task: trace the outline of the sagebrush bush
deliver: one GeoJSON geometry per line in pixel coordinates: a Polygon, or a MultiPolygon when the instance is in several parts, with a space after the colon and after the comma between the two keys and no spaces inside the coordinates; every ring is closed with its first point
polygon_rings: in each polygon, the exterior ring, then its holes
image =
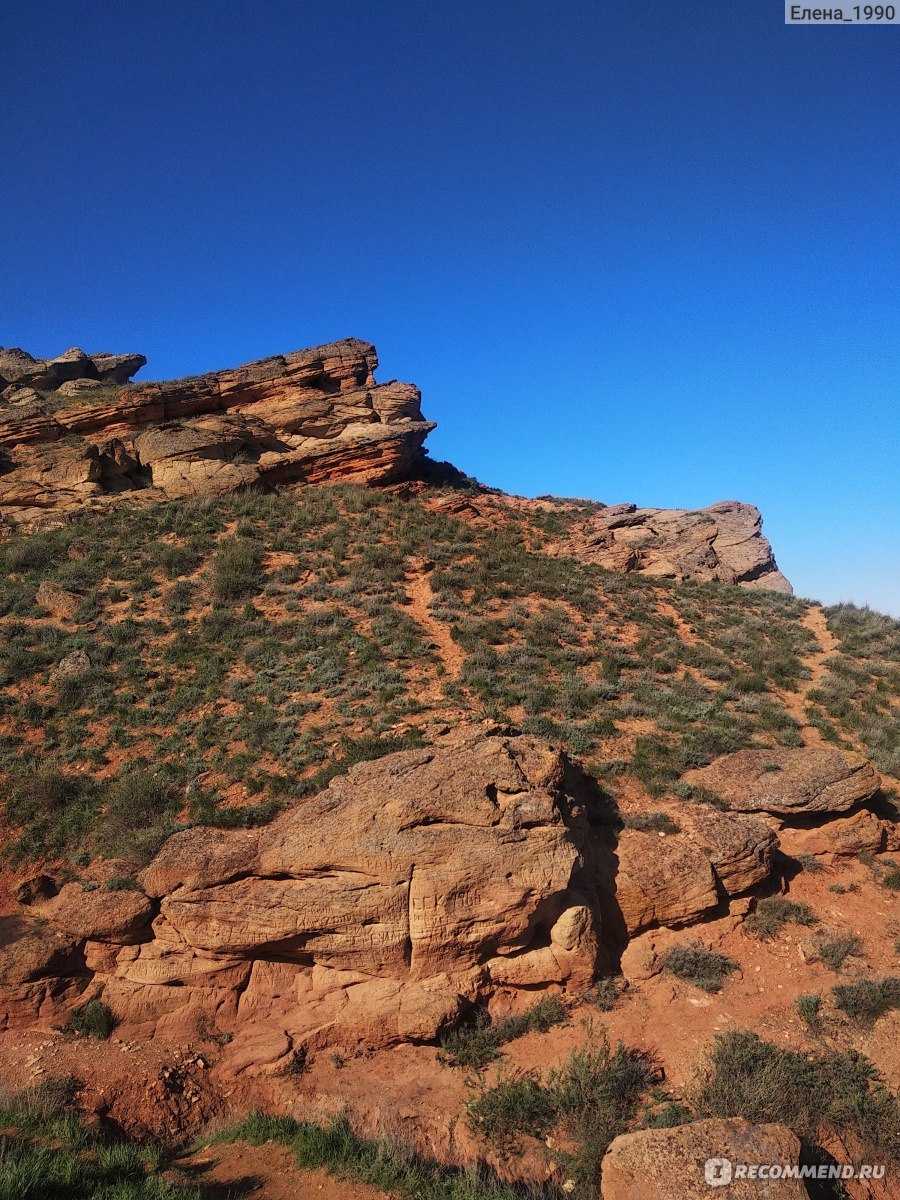
{"type": "Polygon", "coordinates": [[[775,1046],[749,1031],[733,1030],[717,1036],[708,1067],[701,1073],[693,1103],[698,1115],[713,1117],[742,1117],[754,1123],[785,1123],[812,1146],[836,1132],[853,1130],[873,1151],[894,1161],[900,1159],[900,1103],[897,1096],[888,1090],[872,1063],[857,1051],[828,1051],[816,1056],[775,1046]]]}
{"type": "Polygon", "coordinates": [[[836,1007],[843,1011],[851,1019],[866,1022],[872,1022],[889,1011],[900,1008],[900,978],[892,976],[863,980],[836,986],[832,989],[836,1007]]]}
{"type": "Polygon", "coordinates": [[[818,922],[817,916],[805,903],[792,901],[785,897],[777,896],[760,900],[754,910],[744,922],[744,930],[760,940],[772,940],[789,921],[804,926],[812,926],[818,922]]]}
{"type": "Polygon", "coordinates": [[[711,949],[698,942],[672,947],[662,959],[661,964],[663,970],[708,992],[718,992],[729,975],[738,968],[738,964],[727,956],[711,949]]]}

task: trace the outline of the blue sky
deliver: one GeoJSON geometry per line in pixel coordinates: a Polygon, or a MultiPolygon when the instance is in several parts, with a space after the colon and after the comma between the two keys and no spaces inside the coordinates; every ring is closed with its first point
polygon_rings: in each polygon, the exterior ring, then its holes
{"type": "Polygon", "coordinates": [[[786,27],[777,0],[600,0],[384,1],[328,0],[116,4],[47,2],[6,8],[0,95],[1,343],[52,356],[70,346],[146,353],[148,378],[194,373],[350,335],[377,343],[382,375],[419,383],[427,416],[440,422],[430,452],[503,489],[692,508],[733,497],[758,503],[781,565],[800,593],[830,602],[848,599],[900,614],[900,222],[900,27],[786,27]]]}

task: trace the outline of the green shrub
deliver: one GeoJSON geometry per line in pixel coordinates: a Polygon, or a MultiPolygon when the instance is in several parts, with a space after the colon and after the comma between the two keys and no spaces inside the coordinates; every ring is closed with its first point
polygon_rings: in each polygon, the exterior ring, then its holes
{"type": "Polygon", "coordinates": [[[856,935],[841,935],[821,942],[818,948],[818,954],[825,965],[835,972],[839,971],[847,957],[859,954],[862,948],[862,943],[856,935]]]}
{"type": "Polygon", "coordinates": [[[76,1034],[101,1040],[108,1040],[116,1024],[115,1018],[110,1008],[100,1000],[95,998],[90,1000],[71,1014],[67,1027],[68,1030],[76,1034]]]}
{"type": "Polygon", "coordinates": [[[900,1007],[900,977],[889,976],[879,979],[861,980],[857,982],[835,986],[832,990],[836,1006],[852,1019],[864,1022],[871,1022],[887,1012],[900,1007]]]}
{"type": "Polygon", "coordinates": [[[797,1132],[808,1146],[814,1146],[830,1133],[853,1130],[874,1153],[894,1161],[900,1158],[900,1102],[885,1086],[870,1061],[856,1051],[827,1052],[817,1056],[780,1048],[747,1031],[733,1030],[717,1036],[708,1068],[700,1075],[694,1106],[701,1117],[742,1117],[754,1123],[783,1123],[797,1132]]]}
{"type": "Polygon", "coordinates": [[[501,1046],[530,1032],[544,1032],[568,1019],[566,1009],[561,999],[554,995],[541,999],[521,1013],[492,1022],[485,1013],[479,1013],[474,1023],[457,1027],[442,1039],[439,1060],[446,1065],[478,1070],[499,1058],[501,1046]]]}
{"type": "Polygon", "coordinates": [[[608,976],[598,980],[595,984],[593,990],[596,1006],[602,1012],[612,1011],[624,988],[624,982],[621,977],[608,976]]]}
{"type": "Polygon", "coordinates": [[[795,1001],[795,1007],[798,1014],[812,1032],[818,1032],[821,1027],[821,1018],[822,996],[817,994],[805,994],[797,997],[795,1001]]]}
{"type": "Polygon", "coordinates": [[[618,1045],[613,1051],[605,1035],[595,1038],[590,1028],[587,1046],[573,1050],[560,1068],[550,1072],[543,1083],[535,1071],[523,1071],[501,1074],[491,1087],[480,1083],[479,1094],[466,1105],[471,1129],[507,1151],[522,1133],[542,1137],[559,1126],[572,1150],[561,1155],[567,1173],[579,1183],[596,1187],[597,1167],[611,1141],[634,1120],[639,1101],[657,1075],[653,1064],[644,1054],[618,1045]]]}
{"type": "Polygon", "coordinates": [[[812,926],[819,920],[806,903],[792,901],[784,897],[779,896],[762,899],[744,923],[744,930],[761,940],[772,940],[789,921],[805,926],[812,926]]]}
{"type": "Polygon", "coordinates": [[[663,970],[708,992],[718,992],[726,979],[738,966],[736,962],[725,955],[712,950],[698,942],[672,947],[663,958],[661,963],[663,970]]]}
{"type": "Polygon", "coordinates": [[[473,1130],[490,1142],[507,1149],[521,1133],[543,1138],[554,1126],[560,1113],[555,1095],[543,1085],[536,1071],[516,1071],[508,1074],[501,1074],[492,1086],[483,1089],[480,1095],[467,1104],[469,1122],[473,1130]]]}

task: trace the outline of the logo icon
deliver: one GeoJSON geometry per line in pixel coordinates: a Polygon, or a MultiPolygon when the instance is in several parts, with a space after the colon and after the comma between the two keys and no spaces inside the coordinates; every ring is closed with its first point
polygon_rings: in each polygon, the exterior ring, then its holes
{"type": "Polygon", "coordinates": [[[731,1160],[724,1158],[711,1158],[705,1162],[705,1181],[711,1187],[719,1187],[726,1186],[731,1183],[733,1174],[731,1160]]]}

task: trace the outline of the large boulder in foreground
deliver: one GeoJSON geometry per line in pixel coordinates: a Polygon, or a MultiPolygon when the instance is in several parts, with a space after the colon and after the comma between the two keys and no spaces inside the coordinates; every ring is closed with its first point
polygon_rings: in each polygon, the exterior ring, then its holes
{"type": "Polygon", "coordinates": [[[771,546],[761,532],[762,518],[757,507],[729,499],[699,510],[640,508],[633,504],[620,504],[595,508],[564,542],[554,546],[555,550],[610,569],[685,580],[718,581],[790,593],[793,588],[777,566],[771,546]]]}
{"type": "Polygon", "coordinates": [[[800,1142],[794,1133],[782,1124],[755,1125],[741,1118],[701,1120],[673,1128],[645,1129],[614,1138],[602,1162],[602,1200],[707,1200],[718,1194],[731,1200],[808,1200],[807,1189],[801,1179],[742,1179],[737,1167],[747,1165],[799,1166],[800,1142]]]}
{"type": "MultiPolygon", "coordinates": [[[[159,904],[159,915],[142,935],[137,911],[114,930],[106,912],[101,940],[139,940],[118,950],[113,965],[94,979],[116,1014],[134,1025],[152,1021],[160,1032],[183,1031],[195,1017],[237,1035],[232,1053],[239,1056],[245,1035],[268,1047],[273,1056],[336,1028],[371,1042],[430,1039],[455,1015],[462,1000],[473,1000],[497,987],[586,986],[593,978],[598,952],[597,891],[586,865],[590,828],[578,798],[568,789],[572,773],[562,753],[536,737],[465,734],[430,748],[406,751],[361,764],[263,829],[229,832],[195,828],[174,835],[140,877],[145,894],[159,904]]],[[[252,1069],[265,1066],[263,1050],[255,1050],[252,1069]]]]}
{"type": "Polygon", "coordinates": [[[713,792],[734,811],[769,814],[784,818],[846,812],[874,795],[880,787],[880,776],[871,763],[863,757],[838,750],[808,747],[796,749],[774,749],[742,750],[719,757],[706,767],[686,772],[683,782],[713,792]]]}

